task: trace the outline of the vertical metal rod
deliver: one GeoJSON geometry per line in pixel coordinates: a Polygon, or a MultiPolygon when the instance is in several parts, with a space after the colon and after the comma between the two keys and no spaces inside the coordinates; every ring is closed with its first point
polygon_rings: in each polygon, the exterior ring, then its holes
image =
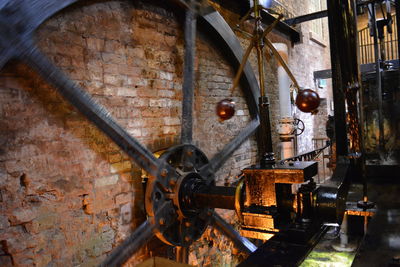
{"type": "Polygon", "coordinates": [[[393,31],[390,35],[390,49],[391,55],[389,59],[394,59],[393,48],[393,31]]]}
{"type": "Polygon", "coordinates": [[[183,247],[177,246],[176,249],[176,260],[177,262],[187,264],[188,262],[188,258],[189,254],[188,251],[188,247],[183,247]]]}
{"type": "Polygon", "coordinates": [[[364,37],[363,35],[364,49],[364,53],[365,57],[364,58],[364,62],[362,63],[366,64],[368,61],[367,62],[368,58],[368,41],[367,37],[368,37],[365,30],[363,32],[364,37]]]}
{"type": "Polygon", "coordinates": [[[329,30],[331,53],[332,77],[334,104],[335,133],[336,135],[336,150],[337,160],[341,157],[346,157],[348,154],[347,138],[346,119],[346,114],[344,88],[345,87],[342,75],[343,71],[343,66],[342,62],[344,58],[342,38],[343,39],[342,29],[345,25],[342,25],[344,13],[340,0],[327,0],[329,30]]]}
{"type": "Polygon", "coordinates": [[[262,48],[260,44],[261,41],[259,39],[256,45],[257,56],[258,64],[259,79],[260,87],[260,94],[261,96],[265,96],[265,84],[264,73],[264,69],[263,52],[262,48]]]}
{"type": "Polygon", "coordinates": [[[370,42],[370,38],[371,38],[368,33],[369,32],[366,32],[366,36],[367,48],[367,55],[368,53],[367,58],[368,62],[369,62],[373,61],[371,59],[371,50],[370,46],[371,46],[370,42]]]}
{"type": "Polygon", "coordinates": [[[359,44],[361,55],[362,61],[364,57],[364,53],[363,40],[363,36],[362,38],[363,31],[361,31],[357,34],[359,35],[359,40],[360,40],[359,44]]]}
{"type": "MultiPolygon", "coordinates": [[[[265,88],[264,65],[263,55],[264,39],[265,35],[261,24],[261,17],[259,4],[259,0],[254,0],[254,7],[255,27],[254,31],[255,43],[254,43],[256,50],[257,54],[259,78],[260,94],[259,102],[260,114],[260,125],[258,133],[260,142],[260,148],[259,153],[261,160],[266,159],[267,154],[269,159],[273,163],[273,154],[272,143],[271,130],[269,110],[269,103],[268,99],[265,94],[265,88]]],[[[279,16],[278,20],[281,18],[279,16]]]]}
{"type": "Polygon", "coordinates": [[[376,88],[378,104],[378,116],[379,134],[379,138],[378,149],[381,156],[384,150],[384,131],[382,105],[382,81],[380,64],[381,64],[379,48],[378,37],[377,27],[376,20],[376,10],[374,4],[369,4],[369,8],[371,12],[371,19],[373,30],[373,36],[374,48],[375,58],[376,80],[376,88]]]}
{"type": "Polygon", "coordinates": [[[260,90],[260,95],[261,97],[265,96],[265,87],[264,72],[263,49],[263,38],[261,38],[263,31],[261,23],[261,17],[259,7],[259,2],[258,0],[254,0],[254,8],[255,24],[254,35],[256,38],[255,46],[257,54],[258,69],[260,90]]]}
{"type": "Polygon", "coordinates": [[[196,15],[192,9],[188,9],[186,13],[184,30],[185,48],[184,68],[183,81],[183,99],[182,104],[181,143],[186,144],[192,143],[193,115],[192,117],[193,109],[194,87],[194,67],[195,55],[196,43],[195,45],[196,37],[196,26],[197,24],[196,15]]]}

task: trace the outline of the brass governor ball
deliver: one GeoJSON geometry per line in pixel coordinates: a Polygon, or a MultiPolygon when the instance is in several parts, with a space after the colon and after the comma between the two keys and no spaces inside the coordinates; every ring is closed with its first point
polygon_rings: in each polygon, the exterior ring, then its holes
{"type": "Polygon", "coordinates": [[[300,90],[297,96],[295,101],[296,105],[302,112],[310,113],[316,113],[318,108],[320,104],[320,98],[317,92],[314,91],[310,89],[302,89],[304,90],[300,90]]]}
{"type": "Polygon", "coordinates": [[[218,116],[222,121],[227,120],[228,120],[233,117],[233,116],[235,112],[235,102],[231,99],[224,99],[220,101],[219,101],[216,108],[216,112],[218,116]]]}

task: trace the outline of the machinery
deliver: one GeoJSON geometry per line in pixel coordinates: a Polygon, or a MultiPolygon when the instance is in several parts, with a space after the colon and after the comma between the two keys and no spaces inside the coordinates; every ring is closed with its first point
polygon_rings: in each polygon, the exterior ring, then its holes
{"type": "MultiPolygon", "coordinates": [[[[357,48],[355,22],[355,3],[351,1],[328,1],[328,13],[330,28],[333,86],[335,90],[335,120],[337,167],[331,179],[318,187],[312,178],[318,171],[316,162],[288,160],[280,162],[275,161],[272,147],[268,100],[262,87],[260,92],[257,80],[249,64],[241,64],[243,55],[240,45],[232,31],[217,12],[200,1],[170,0],[171,4],[177,5],[185,11],[185,63],[183,93],[181,145],[170,148],[157,158],[114,121],[105,110],[55,66],[35,45],[32,38],[35,29],[47,18],[76,1],[71,0],[0,1],[0,69],[9,59],[16,58],[28,64],[52,85],[85,116],[108,136],[142,168],[150,175],[146,187],[146,212],[149,218],[140,226],[118,247],[106,259],[102,266],[120,266],[154,235],[168,244],[179,247],[177,259],[183,262],[187,261],[187,248],[202,235],[207,226],[211,224],[230,237],[239,248],[251,255],[241,266],[259,266],[263,264],[293,266],[300,263],[326,230],[326,223],[341,223],[345,210],[345,202],[351,178],[362,179],[364,158],[360,133],[358,93],[361,85],[357,60],[357,48]],[[243,71],[242,83],[244,84],[247,103],[253,120],[248,125],[238,136],[226,144],[223,149],[209,160],[201,149],[193,145],[192,130],[193,83],[194,75],[194,51],[197,19],[201,20],[203,26],[218,36],[218,40],[232,52],[232,62],[243,71]],[[258,137],[260,163],[244,169],[241,179],[236,187],[215,186],[215,174],[222,165],[245,140],[257,132],[258,137]],[[235,210],[241,226],[240,234],[227,223],[215,212],[215,208],[235,210]],[[270,240],[258,248],[244,237],[270,240]]],[[[357,209],[365,210],[370,208],[366,192],[357,209]]],[[[255,10],[255,16],[261,28],[261,10],[255,10]]],[[[256,50],[260,50],[262,43],[255,43],[256,50]]],[[[255,34],[262,34],[261,30],[257,27],[255,34]]],[[[276,21],[282,27],[289,27],[281,22],[276,21]]],[[[258,71],[264,73],[262,67],[258,71]]]]}

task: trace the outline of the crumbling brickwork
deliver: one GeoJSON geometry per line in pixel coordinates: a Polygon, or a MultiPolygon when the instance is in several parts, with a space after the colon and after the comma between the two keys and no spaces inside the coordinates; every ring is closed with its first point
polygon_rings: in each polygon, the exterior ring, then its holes
{"type": "MultiPolygon", "coordinates": [[[[82,116],[39,76],[20,62],[9,62],[0,75],[0,266],[95,266],[145,219],[141,171],[127,155],[82,116]]],[[[161,150],[179,143],[181,116],[183,51],[182,15],[170,6],[162,3],[115,1],[90,1],[67,8],[46,22],[37,33],[37,39],[40,47],[50,59],[110,111],[114,118],[133,136],[153,151],[161,150]]],[[[235,72],[206,33],[200,33],[197,44],[194,141],[211,158],[251,120],[241,89],[229,92],[235,72]],[[215,114],[216,102],[230,96],[237,104],[236,117],[221,123],[215,114]]],[[[231,257],[239,254],[226,237],[219,235],[212,229],[208,229],[203,237],[192,246],[191,263],[207,266],[216,262],[229,265],[239,261],[231,257]]],[[[241,169],[255,163],[257,150],[254,138],[250,138],[233,155],[217,174],[217,183],[229,185],[234,182],[241,169]]],[[[270,61],[266,81],[271,103],[272,125],[275,130],[279,112],[274,60],[270,61]]],[[[305,58],[300,58],[310,47],[304,44],[291,49],[291,64],[298,78],[308,82],[309,78],[295,62],[304,62],[305,58]]],[[[129,263],[133,265],[152,255],[148,248],[142,248],[129,263]]],[[[226,220],[235,221],[233,212],[225,212],[226,220]]],[[[274,143],[277,150],[278,137],[274,131],[274,143]]],[[[312,135],[311,128],[307,134],[312,135]]]]}

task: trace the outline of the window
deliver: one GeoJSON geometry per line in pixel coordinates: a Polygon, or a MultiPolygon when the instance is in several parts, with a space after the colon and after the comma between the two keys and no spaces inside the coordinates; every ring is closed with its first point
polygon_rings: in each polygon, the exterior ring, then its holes
{"type": "MultiPolygon", "coordinates": [[[[320,43],[324,41],[324,20],[326,19],[315,19],[317,20],[312,20],[310,23],[310,37],[315,41],[320,43]]],[[[312,13],[324,10],[326,10],[326,1],[324,0],[309,0],[309,13],[312,13]]]]}
{"type": "MultiPolygon", "coordinates": [[[[322,40],[324,39],[323,24],[323,19],[317,19],[311,21],[311,32],[315,34],[317,38],[321,39],[322,40]]],[[[326,9],[326,4],[324,0],[310,0],[310,3],[309,12],[312,13],[326,9]]]]}

